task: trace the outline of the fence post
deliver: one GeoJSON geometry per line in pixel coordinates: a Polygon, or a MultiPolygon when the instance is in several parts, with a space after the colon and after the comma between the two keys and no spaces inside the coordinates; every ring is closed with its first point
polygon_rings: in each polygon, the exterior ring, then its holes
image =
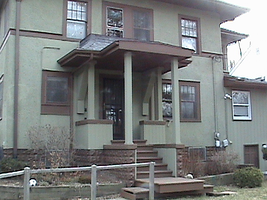
{"type": "Polygon", "coordinates": [[[92,165],[91,174],[91,198],[92,200],[96,200],[96,193],[97,187],[96,188],[97,179],[96,181],[97,177],[97,167],[96,165],[92,165]]]}
{"type": "Polygon", "coordinates": [[[23,184],[24,195],[23,200],[30,200],[30,187],[29,183],[30,175],[30,169],[29,167],[25,167],[24,170],[24,186],[23,184]]]}
{"type": "Polygon", "coordinates": [[[149,200],[154,200],[154,170],[155,162],[150,162],[149,169],[149,200]]]}

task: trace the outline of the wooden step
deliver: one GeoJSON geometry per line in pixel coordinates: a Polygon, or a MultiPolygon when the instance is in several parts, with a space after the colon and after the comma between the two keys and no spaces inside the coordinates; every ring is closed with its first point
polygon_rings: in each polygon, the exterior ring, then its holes
{"type": "MultiPolygon", "coordinates": [[[[154,169],[155,171],[160,170],[167,170],[168,165],[163,163],[156,163],[154,169]]],[[[149,171],[149,166],[143,166],[141,167],[137,167],[137,170],[138,172],[143,171],[149,171]]]]}
{"type": "Polygon", "coordinates": [[[140,199],[144,199],[148,197],[149,193],[149,189],[140,187],[132,187],[130,188],[122,188],[121,193],[121,197],[132,200],[140,199]]]}
{"type": "MultiPolygon", "coordinates": [[[[154,171],[154,176],[155,178],[168,177],[172,177],[172,171],[170,170],[157,170],[159,171],[154,171]]],[[[137,174],[137,179],[149,178],[149,171],[138,171],[137,174]]]]}
{"type": "Polygon", "coordinates": [[[149,162],[162,163],[163,158],[157,157],[137,157],[137,163],[145,163],[149,162]]]}
{"type": "Polygon", "coordinates": [[[157,157],[158,155],[158,151],[152,150],[137,150],[137,157],[157,157]]]}
{"type": "MultiPolygon", "coordinates": [[[[178,177],[166,177],[164,178],[156,178],[154,179],[155,189],[156,192],[161,194],[170,193],[175,193],[191,191],[203,191],[204,189],[204,182],[203,180],[189,179],[178,177]]],[[[135,182],[135,186],[140,187],[148,186],[149,182],[149,179],[137,179],[135,182]]]]}

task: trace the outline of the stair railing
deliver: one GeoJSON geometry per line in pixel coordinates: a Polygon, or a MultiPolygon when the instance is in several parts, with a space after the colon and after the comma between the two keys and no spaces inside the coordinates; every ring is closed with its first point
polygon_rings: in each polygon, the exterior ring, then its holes
{"type": "Polygon", "coordinates": [[[46,173],[56,173],[69,172],[86,171],[90,171],[91,169],[91,198],[92,200],[96,200],[97,190],[97,171],[99,170],[103,170],[114,169],[123,168],[140,167],[149,166],[149,200],[154,200],[154,174],[155,162],[151,162],[149,163],[143,163],[125,164],[115,165],[101,166],[93,165],[90,167],[84,167],[64,168],[42,169],[31,169],[27,167],[20,171],[1,174],[0,175],[0,179],[5,178],[13,177],[15,176],[24,175],[24,179],[23,190],[24,191],[23,200],[30,200],[30,187],[29,182],[31,174],[46,173]]]}

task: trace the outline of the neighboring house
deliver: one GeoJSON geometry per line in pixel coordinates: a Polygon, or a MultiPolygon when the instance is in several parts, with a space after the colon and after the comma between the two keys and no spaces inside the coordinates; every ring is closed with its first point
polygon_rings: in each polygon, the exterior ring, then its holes
{"type": "MultiPolygon", "coordinates": [[[[256,120],[256,111],[252,111],[248,121],[240,121],[238,105],[233,105],[234,117],[232,121],[230,105],[224,98],[227,92],[234,98],[237,93],[254,98],[254,92],[248,93],[247,89],[240,93],[240,88],[233,84],[233,93],[226,83],[224,59],[226,45],[244,37],[231,38],[226,30],[221,31],[220,24],[233,19],[249,10],[215,0],[147,0],[141,1],[111,0],[106,1],[98,0],[0,0],[0,36],[1,40],[0,53],[0,141],[5,152],[13,151],[13,157],[19,157],[23,150],[30,148],[27,132],[33,126],[42,126],[47,124],[69,128],[74,136],[75,146],[80,157],[85,156],[82,160],[88,163],[106,163],[135,162],[135,147],[133,140],[146,139],[148,144],[153,144],[177,176],[180,172],[180,151],[187,147],[204,150],[215,149],[215,135],[219,141],[226,139],[234,142],[229,146],[242,156],[243,152],[242,146],[260,144],[263,139],[240,142],[244,130],[248,131],[247,126],[256,120]],[[112,145],[111,140],[125,140],[125,145],[112,145]]],[[[255,95],[259,95],[259,102],[261,90],[256,90],[255,95]]],[[[261,162],[260,167],[265,170],[265,164],[261,162]]],[[[243,105],[249,110],[251,105],[243,105]]]]}

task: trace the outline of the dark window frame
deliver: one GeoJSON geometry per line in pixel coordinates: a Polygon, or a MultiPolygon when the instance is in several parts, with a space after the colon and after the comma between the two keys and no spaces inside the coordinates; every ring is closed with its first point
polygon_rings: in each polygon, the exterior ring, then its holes
{"type": "Polygon", "coordinates": [[[182,42],[183,37],[192,38],[196,39],[196,51],[193,53],[197,54],[201,54],[202,51],[201,46],[201,37],[200,22],[200,18],[189,16],[183,15],[179,15],[178,20],[179,24],[178,22],[179,28],[179,39],[181,47],[183,47],[182,42]],[[191,21],[196,22],[197,36],[198,37],[192,37],[187,35],[183,35],[182,32],[182,25],[181,21],[183,20],[187,20],[191,21]]]}
{"type": "MultiPolygon", "coordinates": [[[[180,122],[201,122],[201,109],[200,92],[200,82],[186,81],[179,80],[179,92],[180,100],[179,98],[180,114],[180,122]],[[195,87],[196,95],[196,117],[191,119],[187,118],[183,118],[181,106],[182,102],[181,97],[181,86],[188,86],[195,87]]],[[[162,82],[163,84],[167,84],[171,85],[172,84],[170,80],[163,80],[162,82]]],[[[167,119],[172,118],[172,116],[164,116],[163,114],[163,117],[167,119]]],[[[162,103],[164,101],[169,101],[172,99],[168,98],[167,99],[167,100],[162,99],[162,103]]],[[[163,97],[164,99],[164,94],[163,97]]]]}
{"type": "Polygon", "coordinates": [[[116,3],[108,2],[104,2],[103,5],[103,23],[102,31],[103,35],[106,35],[107,31],[107,7],[109,7],[123,10],[123,37],[126,38],[131,38],[135,39],[134,30],[134,11],[137,11],[146,12],[149,14],[150,18],[150,30],[149,28],[150,33],[150,37],[149,41],[153,41],[154,39],[154,29],[153,18],[154,18],[153,14],[153,10],[148,8],[144,8],[133,6],[116,3]]]}
{"type": "Polygon", "coordinates": [[[67,72],[47,71],[43,71],[42,78],[42,96],[41,100],[42,100],[41,110],[41,114],[46,115],[70,115],[71,102],[73,83],[72,78],[72,74],[67,72]],[[54,102],[47,102],[47,81],[48,77],[63,77],[68,79],[68,94],[67,101],[66,103],[54,102]]]}

